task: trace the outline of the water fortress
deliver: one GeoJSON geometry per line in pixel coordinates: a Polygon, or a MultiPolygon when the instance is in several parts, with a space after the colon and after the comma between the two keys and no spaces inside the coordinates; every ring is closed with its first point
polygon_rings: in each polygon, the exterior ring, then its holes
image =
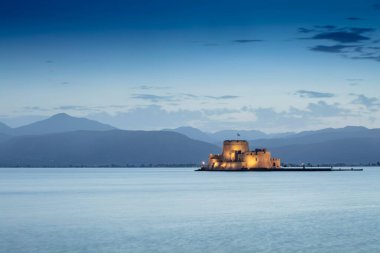
{"type": "Polygon", "coordinates": [[[201,168],[196,171],[277,171],[281,172],[292,171],[301,171],[305,172],[322,171],[361,171],[364,169],[334,169],[331,167],[308,167],[310,168],[302,167],[281,167],[280,159],[271,157],[271,153],[265,149],[257,149],[250,151],[248,142],[244,140],[226,140],[223,144],[223,150],[222,154],[210,154],[209,157],[208,164],[203,164],[201,168]]]}
{"type": "Polygon", "coordinates": [[[244,170],[267,169],[280,169],[281,166],[280,159],[271,157],[271,153],[265,149],[257,149],[250,151],[248,142],[244,140],[226,140],[223,144],[223,153],[215,155],[216,154],[210,154],[208,164],[203,168],[210,170],[239,170],[246,169],[244,170]]]}

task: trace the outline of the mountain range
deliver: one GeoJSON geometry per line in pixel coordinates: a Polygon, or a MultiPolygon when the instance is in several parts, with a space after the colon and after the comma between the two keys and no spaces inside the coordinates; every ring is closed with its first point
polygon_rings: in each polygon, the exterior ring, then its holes
{"type": "Polygon", "coordinates": [[[240,138],[249,140],[251,149],[258,148],[266,148],[270,150],[273,156],[278,157],[285,163],[299,164],[303,163],[322,164],[335,164],[339,163],[354,164],[360,164],[375,163],[380,161],[380,129],[370,129],[358,126],[350,126],[343,128],[329,128],[313,131],[306,131],[298,133],[291,133],[267,134],[258,130],[246,131],[226,130],[213,133],[204,132],[198,129],[190,127],[183,127],[158,131],[132,131],[120,130],[102,123],[84,118],[77,118],[61,113],[44,120],[16,128],[12,128],[0,122],[0,166],[34,166],[110,166],[173,165],[196,164],[207,159],[209,153],[220,153],[222,141],[226,139],[236,139],[239,132],[240,138]]]}
{"type": "Polygon", "coordinates": [[[219,131],[212,133],[208,132],[204,132],[196,128],[190,127],[180,127],[173,129],[163,129],[167,131],[171,131],[183,134],[187,136],[192,139],[205,141],[216,144],[221,145],[224,140],[229,139],[236,139],[238,133],[240,136],[240,138],[248,140],[259,139],[265,139],[280,138],[290,136],[297,133],[292,132],[278,133],[272,134],[268,134],[258,130],[225,130],[219,131]]]}
{"type": "Polygon", "coordinates": [[[218,152],[219,148],[211,144],[191,139],[178,133],[162,131],[137,131],[111,130],[109,131],[74,131],[70,132],[41,135],[36,135],[16,136],[0,143],[0,166],[30,166],[34,167],[43,166],[61,167],[62,166],[124,166],[190,164],[198,164],[203,160],[207,159],[207,155],[211,152],[218,152]]]}
{"type": "Polygon", "coordinates": [[[80,130],[99,131],[103,131],[112,130],[116,128],[93,120],[91,120],[84,118],[73,117],[69,115],[64,113],[54,115],[47,119],[39,121],[23,126],[15,128],[11,128],[3,123],[0,123],[0,133],[14,136],[15,135],[36,135],[67,132],[80,130]]]}

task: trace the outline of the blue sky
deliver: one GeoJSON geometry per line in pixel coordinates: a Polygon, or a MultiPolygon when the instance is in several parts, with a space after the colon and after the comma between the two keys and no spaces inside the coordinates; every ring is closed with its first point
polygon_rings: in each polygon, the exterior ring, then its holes
{"type": "Polygon", "coordinates": [[[15,126],[46,117],[61,112],[92,118],[125,129],[161,129],[188,125],[211,131],[226,129],[258,129],[267,132],[294,131],[351,125],[380,127],[380,1],[273,1],[97,1],[37,1],[2,1],[0,11],[0,121],[15,126]]]}

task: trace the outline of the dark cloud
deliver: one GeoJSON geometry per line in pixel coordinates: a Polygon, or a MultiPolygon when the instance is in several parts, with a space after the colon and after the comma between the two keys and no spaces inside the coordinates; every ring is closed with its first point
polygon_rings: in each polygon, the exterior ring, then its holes
{"type": "Polygon", "coordinates": [[[315,28],[320,28],[330,30],[338,28],[334,25],[325,25],[323,26],[315,26],[315,28]]]}
{"type": "Polygon", "coordinates": [[[341,45],[326,46],[324,45],[318,45],[313,47],[309,50],[321,52],[334,53],[344,53],[344,49],[356,47],[357,46],[341,45]]]}
{"type": "Polygon", "coordinates": [[[240,44],[247,43],[261,42],[264,40],[254,39],[236,39],[238,40],[233,40],[233,42],[238,43],[242,43],[240,44]]]}
{"type": "MultiPolygon", "coordinates": [[[[235,39],[237,40],[232,40],[233,43],[240,44],[245,44],[258,42],[262,42],[264,40],[254,39],[235,39]]],[[[215,47],[219,46],[226,45],[225,43],[204,43],[201,45],[208,47],[215,47]]]]}
{"type": "Polygon", "coordinates": [[[306,38],[300,38],[300,39],[323,40],[327,40],[342,43],[355,43],[369,40],[371,39],[368,35],[364,36],[363,33],[367,33],[376,31],[376,29],[363,27],[342,27],[340,28],[336,26],[332,25],[327,25],[323,26],[315,26],[311,29],[307,28],[298,28],[298,33],[314,33],[314,36],[306,38]]]}
{"type": "MultiPolygon", "coordinates": [[[[333,53],[338,54],[348,59],[361,60],[367,60],[380,61],[380,54],[377,47],[372,46],[379,40],[371,38],[370,33],[376,31],[376,29],[365,27],[338,27],[330,25],[325,26],[314,26],[314,28],[309,30],[311,35],[310,37],[304,38],[299,38],[306,40],[324,40],[332,42],[338,42],[343,44],[329,45],[316,45],[308,48],[312,51],[328,53],[333,53]]],[[[307,29],[306,27],[301,29],[307,29]]],[[[300,28],[298,31],[300,32],[300,28]]]]}
{"type": "Polygon", "coordinates": [[[330,98],[335,96],[334,94],[330,93],[326,93],[313,91],[303,90],[299,90],[295,92],[295,95],[297,95],[303,98],[330,98]]]}
{"type": "Polygon", "coordinates": [[[376,3],[372,5],[373,9],[378,10],[380,10],[380,3],[376,3]]]}
{"type": "Polygon", "coordinates": [[[370,38],[362,35],[360,33],[354,32],[323,32],[325,33],[320,33],[315,35],[310,39],[321,40],[328,40],[343,43],[352,43],[359,42],[367,40],[370,40],[370,38]]]}
{"type": "Polygon", "coordinates": [[[364,20],[362,18],[356,17],[348,17],[345,19],[349,20],[354,21],[364,20]]]}
{"type": "Polygon", "coordinates": [[[311,33],[316,31],[314,29],[310,29],[301,27],[302,28],[298,28],[298,32],[301,33],[311,33]]]}
{"type": "Polygon", "coordinates": [[[372,32],[376,31],[376,29],[370,28],[350,28],[351,31],[358,34],[370,32],[372,32]]]}

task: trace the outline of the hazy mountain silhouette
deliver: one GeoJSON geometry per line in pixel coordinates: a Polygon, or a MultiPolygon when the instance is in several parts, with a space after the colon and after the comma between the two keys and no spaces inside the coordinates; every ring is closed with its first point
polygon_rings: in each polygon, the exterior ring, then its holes
{"type": "Polygon", "coordinates": [[[282,159],[282,162],[299,164],[303,163],[320,164],[334,164],[338,163],[353,164],[363,164],[380,162],[380,157],[379,153],[380,147],[380,137],[375,138],[373,137],[361,137],[357,138],[352,138],[331,140],[317,143],[288,145],[276,147],[270,149],[273,155],[282,159]]]}
{"type": "MultiPolygon", "coordinates": [[[[365,132],[369,130],[368,128],[361,126],[345,126],[347,127],[339,128],[327,128],[318,130],[310,131],[304,131],[297,133],[291,135],[291,137],[299,137],[311,135],[320,134],[327,134],[325,133],[334,134],[332,133],[339,134],[345,134],[361,132],[365,132]]],[[[284,137],[290,137],[290,135],[286,136],[284,137]]]]}
{"type": "Polygon", "coordinates": [[[254,146],[260,148],[264,147],[269,148],[292,145],[295,144],[309,144],[341,139],[356,138],[376,138],[380,137],[380,129],[368,129],[364,127],[359,127],[347,126],[349,127],[334,129],[324,129],[315,131],[311,131],[303,132],[286,137],[279,138],[267,139],[251,140],[250,142],[251,146],[254,146]]]}
{"type": "Polygon", "coordinates": [[[0,122],[0,134],[10,134],[12,130],[12,128],[5,124],[0,122]]]}
{"type": "Polygon", "coordinates": [[[222,141],[226,139],[237,139],[235,138],[243,139],[241,138],[247,139],[251,139],[266,138],[269,136],[265,133],[257,130],[222,130],[224,131],[219,131],[212,134],[218,141],[222,141]],[[239,138],[237,135],[238,133],[240,136],[239,138]]]}
{"type": "MultiPolygon", "coordinates": [[[[380,161],[380,129],[369,129],[359,126],[349,126],[342,128],[329,128],[313,131],[306,131],[298,133],[270,134],[266,134],[259,131],[222,131],[210,135],[214,137],[210,142],[216,143],[220,146],[223,139],[235,139],[237,132],[241,133],[240,138],[249,140],[251,149],[260,148],[266,148],[270,150],[274,156],[279,157],[284,163],[294,163],[298,164],[302,163],[327,164],[345,163],[349,164],[374,163],[380,161]],[[252,136],[257,138],[248,139],[244,136],[252,136]],[[215,142],[216,136],[220,139],[215,142]]],[[[198,134],[197,138],[203,135],[198,134]]],[[[196,129],[191,130],[196,133],[196,129]]],[[[186,131],[182,133],[188,134],[186,131]]]]}
{"type": "Polygon", "coordinates": [[[0,142],[0,166],[108,166],[113,165],[122,166],[133,165],[140,166],[138,165],[180,164],[198,164],[203,160],[207,160],[209,153],[216,153],[221,152],[219,148],[211,144],[191,139],[178,133],[162,131],[134,131],[113,130],[109,131],[80,131],[42,135],[18,136],[2,142],[0,142]]]}
{"type": "Polygon", "coordinates": [[[349,126],[344,128],[329,128],[313,131],[307,131],[295,133],[266,134],[260,131],[252,130],[237,131],[233,130],[227,130],[214,133],[208,133],[192,127],[182,127],[165,131],[129,131],[117,130],[111,126],[83,118],[72,117],[66,114],[57,114],[47,119],[17,128],[11,128],[4,124],[0,124],[0,166],[108,166],[112,165],[123,166],[131,165],[196,164],[203,160],[207,160],[209,153],[221,153],[221,145],[223,140],[237,138],[236,134],[241,133],[239,138],[249,140],[251,149],[260,148],[268,148],[274,156],[281,158],[284,163],[308,163],[321,164],[348,163],[353,164],[378,162],[380,158],[378,150],[380,150],[380,129],[368,129],[364,127],[349,126]]]}
{"type": "Polygon", "coordinates": [[[38,121],[34,123],[19,127],[15,128],[3,129],[6,131],[3,131],[0,125],[0,133],[10,134],[15,135],[37,135],[44,134],[65,132],[82,130],[101,131],[111,130],[116,128],[109,125],[103,124],[102,123],[84,118],[73,117],[69,115],[64,113],[60,113],[53,116],[44,120],[38,121]]]}
{"type": "Polygon", "coordinates": [[[210,133],[204,132],[196,128],[190,127],[188,127],[184,126],[186,127],[181,127],[173,129],[164,129],[164,131],[170,131],[179,133],[184,135],[192,139],[197,140],[203,141],[211,143],[217,143],[219,139],[215,138],[214,137],[212,133],[210,133]]]}
{"type": "MultiPolygon", "coordinates": [[[[11,137],[5,134],[0,133],[0,142],[7,140],[11,137]]],[[[1,157],[1,153],[0,155],[1,157]]]]}
{"type": "Polygon", "coordinates": [[[215,144],[221,145],[224,140],[229,139],[236,139],[236,138],[249,140],[253,139],[276,138],[290,136],[296,133],[287,133],[267,134],[261,131],[255,130],[226,130],[218,131],[214,133],[204,132],[196,128],[190,127],[180,127],[173,129],[163,129],[167,131],[172,131],[183,134],[191,138],[196,140],[200,140],[215,144]],[[238,132],[240,135],[240,137],[237,136],[238,132]]]}

